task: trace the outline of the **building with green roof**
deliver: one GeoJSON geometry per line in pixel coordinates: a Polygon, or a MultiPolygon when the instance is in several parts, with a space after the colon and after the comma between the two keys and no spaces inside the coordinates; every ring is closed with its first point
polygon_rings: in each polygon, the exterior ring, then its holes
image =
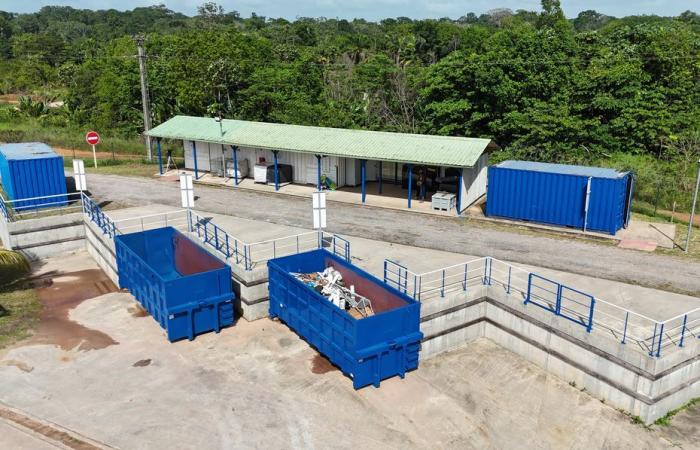
{"type": "Polygon", "coordinates": [[[257,181],[274,183],[277,190],[285,183],[311,184],[320,187],[324,184],[340,188],[348,186],[360,186],[363,203],[367,184],[377,184],[380,193],[383,183],[400,183],[406,189],[409,209],[411,200],[409,195],[415,195],[421,185],[428,193],[440,190],[457,194],[457,210],[461,211],[486,193],[487,152],[497,146],[488,139],[426,135],[306,126],[187,116],[176,116],[147,132],[151,138],[183,141],[186,168],[194,171],[197,179],[203,171],[231,179],[236,186],[242,178],[252,176],[257,181]]]}

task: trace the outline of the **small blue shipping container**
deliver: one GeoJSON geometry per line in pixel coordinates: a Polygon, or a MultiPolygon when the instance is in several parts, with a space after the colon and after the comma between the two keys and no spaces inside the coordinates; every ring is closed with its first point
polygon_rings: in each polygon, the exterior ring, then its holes
{"type": "Polygon", "coordinates": [[[268,261],[269,277],[270,316],[279,318],[351,378],[355,389],[372,384],[378,388],[381,380],[398,375],[403,378],[406,372],[418,368],[418,356],[422,334],[420,330],[420,303],[357,267],[323,249],[307,252],[268,261]],[[375,314],[367,317],[355,318],[295,277],[295,273],[323,272],[328,267],[332,267],[342,274],[345,286],[354,286],[356,293],[370,299],[375,314]]]}
{"type": "Polygon", "coordinates": [[[627,226],[630,218],[633,186],[633,174],[629,172],[619,172],[613,169],[531,162],[523,161],[506,161],[488,168],[488,181],[486,205],[486,216],[523,220],[615,234],[619,229],[627,226]]]}
{"type": "Polygon", "coordinates": [[[192,340],[196,335],[211,331],[217,331],[233,323],[233,298],[230,267],[222,262],[171,226],[142,232],[114,236],[120,287],[128,290],[166,331],[168,339],[172,342],[186,337],[192,340]]]}
{"type": "Polygon", "coordinates": [[[59,195],[56,197],[33,200],[12,202],[11,205],[15,210],[19,211],[41,207],[55,207],[67,205],[67,197],[60,194],[67,194],[67,189],[64,171],[63,158],[57,154],[46,144],[34,142],[28,143],[0,144],[0,181],[9,200],[16,200],[59,195]]]}

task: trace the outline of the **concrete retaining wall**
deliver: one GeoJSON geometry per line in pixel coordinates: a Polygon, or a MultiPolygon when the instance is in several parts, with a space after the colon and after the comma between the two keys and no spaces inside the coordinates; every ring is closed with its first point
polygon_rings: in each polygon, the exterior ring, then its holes
{"type": "Polygon", "coordinates": [[[8,223],[0,219],[0,237],[4,247],[23,253],[29,260],[36,260],[80,249],[84,246],[85,236],[85,229],[83,223],[82,213],[72,213],[67,215],[43,217],[8,223]]]}
{"type": "Polygon", "coordinates": [[[86,238],[85,245],[88,252],[110,279],[118,286],[118,278],[115,247],[114,240],[107,235],[103,234],[102,230],[94,223],[85,217],[84,226],[86,238]]]}
{"type": "Polygon", "coordinates": [[[519,295],[508,295],[501,286],[481,286],[444,298],[432,299],[423,303],[421,318],[421,329],[425,335],[421,350],[421,359],[426,359],[446,351],[460,347],[479,337],[485,337],[523,357],[562,379],[587,390],[591,395],[641,418],[645,423],[650,423],[693,398],[700,396],[700,344],[691,341],[684,349],[677,349],[667,357],[652,358],[632,345],[623,345],[606,336],[588,333],[585,328],[532,305],[524,305],[519,295]]]}

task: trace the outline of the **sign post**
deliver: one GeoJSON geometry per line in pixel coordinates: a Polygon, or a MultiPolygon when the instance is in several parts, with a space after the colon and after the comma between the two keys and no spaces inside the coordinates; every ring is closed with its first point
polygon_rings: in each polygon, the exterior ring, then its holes
{"type": "Polygon", "coordinates": [[[97,163],[95,146],[101,142],[101,140],[100,136],[97,132],[93,131],[89,131],[86,135],[86,142],[90,145],[92,146],[93,157],[94,163],[94,167],[97,168],[97,163]]]}
{"type": "Polygon", "coordinates": [[[312,193],[313,224],[313,228],[318,230],[319,249],[323,247],[323,229],[326,228],[326,193],[321,191],[312,193]]]}
{"type": "Polygon", "coordinates": [[[86,178],[84,164],[83,160],[74,159],[73,162],[74,177],[76,190],[81,192],[87,190],[86,182],[86,178]]]}

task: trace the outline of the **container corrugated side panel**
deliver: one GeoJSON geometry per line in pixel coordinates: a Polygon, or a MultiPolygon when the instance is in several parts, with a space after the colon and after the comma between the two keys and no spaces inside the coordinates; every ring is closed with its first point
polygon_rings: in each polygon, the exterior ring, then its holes
{"type": "Polygon", "coordinates": [[[371,384],[379,386],[380,380],[397,375],[402,376],[409,370],[417,368],[419,345],[422,335],[419,330],[420,322],[420,304],[404,294],[383,283],[366,272],[323,250],[318,250],[269,261],[270,316],[279,318],[327,357],[345,373],[353,378],[353,385],[356,389],[371,384]],[[358,321],[295,278],[291,273],[302,272],[307,273],[325,270],[327,260],[350,271],[371,283],[376,283],[373,287],[383,289],[401,298],[406,304],[358,321]]]}
{"type": "Polygon", "coordinates": [[[508,218],[565,226],[582,227],[583,223],[585,196],[586,178],[559,174],[541,173],[499,168],[493,165],[488,172],[487,215],[508,218]]]}
{"type": "Polygon", "coordinates": [[[487,216],[523,220],[582,229],[586,221],[586,230],[607,232],[613,234],[623,226],[626,219],[626,202],[628,178],[623,176],[618,179],[591,178],[591,189],[588,214],[586,218],[585,206],[588,177],[584,176],[501,168],[493,165],[488,171],[487,216]]]}
{"type": "MultiPolygon", "coordinates": [[[[37,159],[8,160],[9,178],[11,179],[13,200],[38,197],[66,194],[67,190],[62,157],[57,156],[37,159]]],[[[67,204],[67,197],[57,197],[49,199],[24,201],[15,203],[12,206],[25,208],[29,206],[51,203],[45,207],[59,207],[67,204]]]]}

